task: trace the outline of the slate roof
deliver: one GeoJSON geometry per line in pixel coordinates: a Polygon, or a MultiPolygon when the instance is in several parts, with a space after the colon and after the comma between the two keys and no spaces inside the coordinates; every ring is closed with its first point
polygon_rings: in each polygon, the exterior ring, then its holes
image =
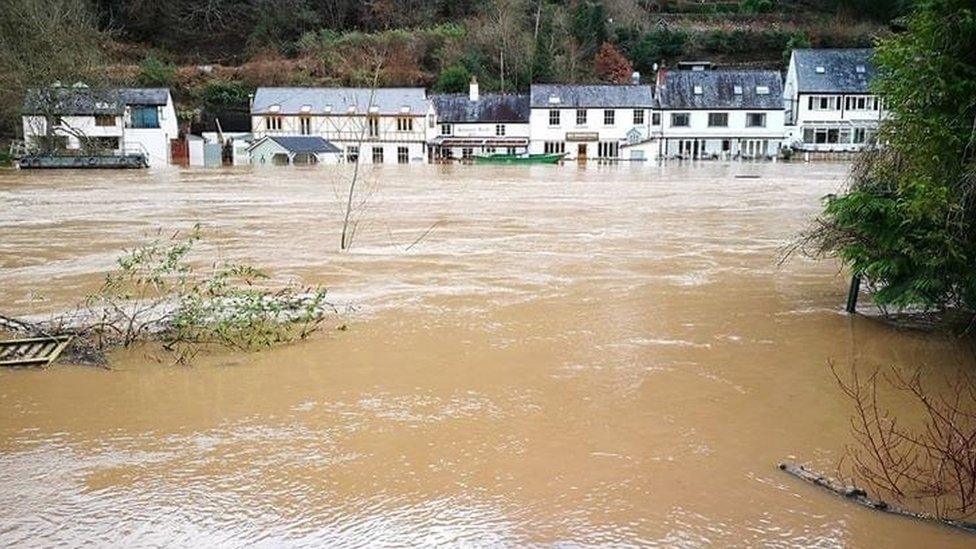
{"type": "Polygon", "coordinates": [[[295,153],[336,153],[341,152],[339,148],[330,142],[318,136],[269,136],[269,139],[275,142],[290,152],[295,153]]]}
{"type": "Polygon", "coordinates": [[[798,81],[798,93],[869,93],[869,84],[876,74],[876,69],[871,59],[875,50],[869,48],[865,49],[800,49],[794,50],[792,59],[794,63],[798,81]],[[858,72],[857,66],[862,66],[865,72],[858,72]],[[817,72],[817,67],[823,67],[823,73],[817,72]]]}
{"type": "Polygon", "coordinates": [[[531,88],[531,108],[651,108],[653,104],[653,87],[649,85],[577,85],[555,84],[533,84],[531,88]],[[557,98],[558,102],[550,101],[550,98],[557,98]]]}
{"type": "Polygon", "coordinates": [[[409,114],[416,116],[427,114],[428,104],[425,88],[377,88],[370,102],[372,90],[368,88],[323,88],[301,87],[260,87],[256,91],[251,108],[251,114],[269,114],[276,113],[269,108],[276,105],[281,109],[277,113],[294,115],[307,112],[313,114],[348,114],[350,106],[355,106],[358,114],[368,113],[370,105],[378,107],[378,114],[390,115],[401,114],[404,107],[409,108],[409,114]],[[302,107],[309,107],[308,111],[303,111],[302,107]]]}
{"type": "Polygon", "coordinates": [[[471,101],[468,94],[440,94],[431,96],[439,122],[448,123],[528,123],[530,111],[528,95],[512,95],[490,94],[481,95],[477,101],[471,101]]]}
{"type": "Polygon", "coordinates": [[[126,105],[158,106],[167,104],[170,91],[166,88],[129,88],[98,90],[86,87],[53,87],[29,89],[25,95],[22,114],[94,115],[98,114],[115,115],[122,114],[126,105]]]}
{"type": "Polygon", "coordinates": [[[776,71],[760,70],[722,70],[673,70],[666,73],[664,79],[664,85],[659,87],[657,98],[662,109],[783,109],[783,88],[780,73],[776,71]],[[757,87],[766,87],[769,93],[761,94],[757,92],[757,87]],[[701,93],[696,95],[696,87],[700,87],[701,93]]]}

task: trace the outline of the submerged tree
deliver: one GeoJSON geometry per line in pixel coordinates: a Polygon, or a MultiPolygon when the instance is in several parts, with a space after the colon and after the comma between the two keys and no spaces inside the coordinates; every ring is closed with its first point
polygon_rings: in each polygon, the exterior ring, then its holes
{"type": "Polygon", "coordinates": [[[883,122],[877,137],[878,146],[856,161],[848,188],[842,194],[827,196],[823,213],[805,240],[808,253],[841,258],[854,273],[862,275],[875,291],[874,298],[881,307],[910,308],[943,311],[954,309],[971,315],[976,309],[976,66],[976,10],[971,0],[923,0],[906,21],[907,31],[879,42],[875,58],[879,73],[873,88],[883,98],[891,116],[883,122]]]}

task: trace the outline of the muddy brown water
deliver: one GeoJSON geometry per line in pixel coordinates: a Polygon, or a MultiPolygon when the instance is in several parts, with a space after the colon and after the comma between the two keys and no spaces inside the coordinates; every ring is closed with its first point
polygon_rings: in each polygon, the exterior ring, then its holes
{"type": "Polygon", "coordinates": [[[776,471],[777,461],[792,458],[832,471],[848,438],[848,409],[827,371],[828,360],[842,366],[922,368],[932,376],[974,366],[972,345],[941,336],[895,330],[868,319],[841,314],[847,282],[835,263],[798,260],[778,266],[779,249],[817,212],[820,196],[839,189],[847,167],[841,164],[709,164],[702,165],[549,167],[386,167],[370,173],[371,190],[351,252],[338,253],[339,209],[335,176],[324,169],[122,172],[0,173],[0,310],[18,315],[62,311],[95,287],[120,250],[153,233],[204,225],[207,255],[265,266],[275,277],[328,285],[344,311],[311,341],[257,354],[203,356],[191,367],[174,367],[149,348],[113,355],[114,371],[62,365],[46,370],[0,371],[0,545],[7,546],[497,545],[830,546],[973,547],[974,537],[857,508],[776,471]]]}

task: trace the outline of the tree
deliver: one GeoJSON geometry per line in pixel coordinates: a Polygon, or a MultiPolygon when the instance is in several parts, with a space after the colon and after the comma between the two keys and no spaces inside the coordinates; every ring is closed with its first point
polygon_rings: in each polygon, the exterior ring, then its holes
{"type": "Polygon", "coordinates": [[[688,38],[687,33],[681,29],[675,30],[663,27],[649,31],[643,35],[636,45],[632,56],[636,69],[644,73],[653,73],[653,64],[673,59],[680,55],[683,51],[688,38]]]}
{"type": "Polygon", "coordinates": [[[168,87],[172,85],[175,80],[175,66],[153,57],[148,57],[139,64],[139,72],[137,80],[140,85],[150,87],[168,87]]]}
{"type": "Polygon", "coordinates": [[[0,20],[0,135],[14,136],[20,126],[20,112],[27,89],[47,87],[58,81],[67,84],[83,82],[96,89],[104,79],[104,59],[100,46],[107,37],[98,30],[95,14],[85,0],[6,0],[0,20]]]}
{"type": "Polygon", "coordinates": [[[854,273],[862,275],[875,291],[874,300],[883,307],[918,308],[940,311],[952,309],[971,315],[976,309],[976,141],[976,48],[976,11],[971,0],[923,0],[907,21],[907,31],[880,41],[874,60],[879,72],[873,88],[884,100],[892,115],[882,123],[877,140],[882,145],[862,156],[855,164],[849,186],[843,194],[826,197],[824,211],[804,243],[813,245],[813,254],[839,257],[854,273]]]}
{"type": "Polygon", "coordinates": [[[434,86],[435,91],[442,93],[462,93],[468,90],[468,85],[471,79],[471,74],[466,67],[459,65],[453,65],[443,70],[440,74],[434,86]]]}
{"type": "Polygon", "coordinates": [[[598,77],[605,81],[618,84],[623,84],[628,83],[633,72],[633,66],[614,46],[608,43],[604,43],[597,54],[595,61],[595,70],[598,77]]]}

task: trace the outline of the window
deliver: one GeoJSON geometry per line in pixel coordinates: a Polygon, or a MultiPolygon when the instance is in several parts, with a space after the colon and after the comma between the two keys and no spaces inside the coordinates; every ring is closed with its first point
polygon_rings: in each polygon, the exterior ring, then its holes
{"type": "Polygon", "coordinates": [[[604,125],[607,126],[613,126],[615,123],[615,111],[612,109],[607,109],[603,111],[604,125]]]}
{"type": "Polygon", "coordinates": [[[565,142],[544,142],[544,154],[561,154],[565,153],[565,142]]]}
{"type": "Polygon", "coordinates": [[[866,142],[866,133],[865,128],[861,127],[862,128],[853,128],[853,143],[857,144],[861,144],[866,142]]]}
{"type": "Polygon", "coordinates": [[[693,89],[694,94],[697,95],[702,95],[703,93],[703,87],[699,85],[695,85],[693,89]]]}
{"type": "Polygon", "coordinates": [[[114,127],[116,124],[116,117],[111,115],[95,115],[95,125],[99,127],[114,127]]]}
{"type": "Polygon", "coordinates": [[[378,117],[372,116],[367,118],[368,124],[368,133],[369,137],[378,137],[379,133],[379,121],[378,117]]]}
{"type": "Polygon", "coordinates": [[[453,129],[451,124],[441,124],[441,134],[444,135],[452,135],[452,131],[453,129]]]}
{"type": "MultiPolygon", "coordinates": [[[[132,128],[160,128],[159,122],[158,108],[154,106],[133,106],[130,111],[132,128]]],[[[280,120],[279,122],[279,130],[280,128],[280,120]]]]}
{"type": "Polygon", "coordinates": [[[384,164],[384,147],[374,146],[372,149],[372,164],[384,164]]]}
{"type": "Polygon", "coordinates": [[[278,116],[270,116],[265,119],[267,131],[280,131],[282,127],[282,117],[278,116]]]}
{"type": "Polygon", "coordinates": [[[709,113],[708,118],[708,127],[728,127],[728,113],[709,113]]]}
{"type": "Polygon", "coordinates": [[[816,66],[815,71],[815,72],[819,74],[823,74],[827,71],[826,70],[824,66],[816,66]]]}
{"type": "Polygon", "coordinates": [[[734,95],[741,95],[743,94],[743,90],[742,86],[738,85],[733,86],[733,91],[734,95]]]}
{"type": "Polygon", "coordinates": [[[766,113],[747,113],[746,118],[746,127],[766,127],[766,113]]]}
{"type": "Polygon", "coordinates": [[[756,86],[756,94],[759,95],[768,95],[770,91],[768,86],[756,86]]]}
{"type": "Polygon", "coordinates": [[[496,124],[495,129],[495,135],[498,136],[505,136],[506,134],[506,126],[503,124],[496,124]]]}
{"type": "Polygon", "coordinates": [[[671,127],[688,127],[690,124],[690,113],[671,113],[671,127]]]}
{"type": "Polygon", "coordinates": [[[346,158],[347,162],[352,163],[358,162],[359,158],[359,146],[355,146],[351,145],[346,150],[346,158]]]}
{"type": "Polygon", "coordinates": [[[551,109],[553,110],[549,110],[548,117],[549,126],[554,127],[558,127],[560,124],[560,111],[556,109],[551,109]]]}
{"type": "Polygon", "coordinates": [[[307,135],[311,134],[311,118],[307,116],[302,116],[304,117],[300,117],[300,133],[303,135],[307,135]]]}
{"type": "Polygon", "coordinates": [[[857,65],[856,68],[856,72],[860,74],[864,74],[866,71],[866,66],[862,65],[857,65]]]}
{"type": "Polygon", "coordinates": [[[397,130],[401,132],[408,132],[413,131],[413,119],[410,117],[397,117],[397,130]]]}
{"type": "Polygon", "coordinates": [[[462,159],[471,159],[473,155],[473,148],[467,147],[462,149],[462,159]]]}
{"type": "Polygon", "coordinates": [[[598,158],[619,158],[619,142],[598,142],[598,158]]]}
{"type": "Polygon", "coordinates": [[[661,124],[661,114],[657,112],[653,112],[655,113],[652,113],[652,125],[657,126],[661,124]]]}
{"type": "Polygon", "coordinates": [[[633,112],[633,125],[640,125],[644,124],[645,117],[645,113],[643,109],[635,109],[633,112]]]}
{"type": "Polygon", "coordinates": [[[576,122],[576,126],[585,126],[587,123],[587,111],[584,109],[577,109],[575,115],[576,122]]]}
{"type": "Polygon", "coordinates": [[[409,164],[409,151],[408,147],[397,147],[397,158],[398,164],[409,164]]]}
{"type": "Polygon", "coordinates": [[[815,133],[813,128],[804,128],[803,133],[803,143],[814,143],[814,135],[815,133]]]}

